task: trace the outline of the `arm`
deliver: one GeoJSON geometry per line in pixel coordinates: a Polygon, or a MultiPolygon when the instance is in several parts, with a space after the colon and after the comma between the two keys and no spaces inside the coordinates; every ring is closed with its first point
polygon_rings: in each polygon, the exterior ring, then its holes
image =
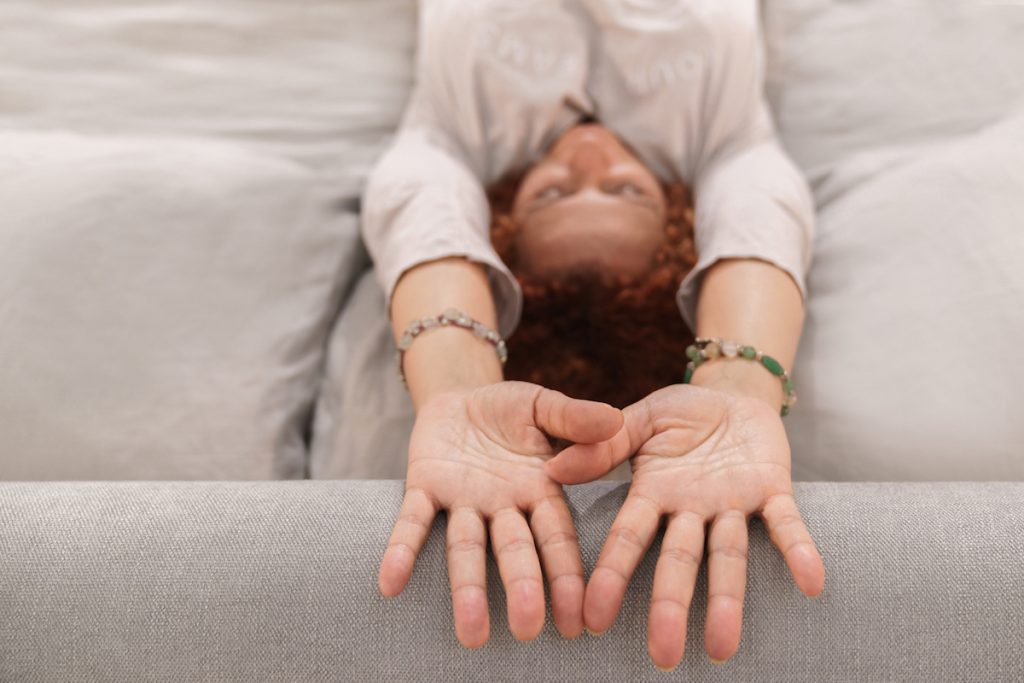
{"type": "MultiPolygon", "coordinates": [[[[775,358],[788,370],[792,369],[804,317],[803,301],[798,287],[789,274],[774,265],[758,259],[724,259],[712,266],[703,279],[697,312],[697,335],[737,340],[754,346],[775,358]]],[[[706,387],[760,398],[777,410],[782,404],[783,392],[779,380],[754,362],[715,362],[702,364],[694,373],[691,383],[706,387]]]]}
{"type": "MultiPolygon", "coordinates": [[[[404,368],[417,416],[409,443],[405,498],[380,564],[378,587],[386,597],[402,593],[437,513],[446,510],[447,554],[455,631],[463,646],[479,647],[490,634],[485,575],[488,543],[492,547],[507,596],[509,629],[518,639],[529,640],[539,633],[545,620],[544,577],[549,584],[553,622],[561,633],[572,638],[582,630],[583,572],[570,513],[561,488],[544,474],[543,463],[554,454],[549,435],[585,443],[608,439],[622,427],[622,412],[606,405],[576,400],[532,384],[502,381],[502,371],[493,347],[462,328],[439,327],[419,336],[405,354],[404,368]]],[[[424,6],[417,87],[397,138],[372,172],[364,198],[363,235],[386,297],[396,343],[411,320],[456,307],[507,337],[518,321],[522,295],[517,282],[490,242],[490,212],[482,184],[492,163],[483,103],[475,89],[482,81],[496,87],[494,79],[477,79],[472,55],[466,55],[465,35],[475,36],[490,23],[475,3],[437,3],[424,6]]]]}
{"type": "MultiPolygon", "coordinates": [[[[495,309],[484,267],[460,256],[440,259],[415,266],[401,277],[394,291],[391,306],[391,319],[396,342],[410,320],[438,313],[448,307],[455,307],[490,327],[495,327],[495,309]]],[[[405,354],[404,369],[413,404],[417,410],[433,396],[443,392],[477,387],[500,382],[503,378],[501,365],[493,348],[460,328],[439,328],[420,336],[405,354]]]]}
{"type": "MultiPolygon", "coordinates": [[[[804,318],[805,278],[810,265],[814,230],[814,204],[804,176],[781,148],[763,91],[763,52],[758,34],[750,34],[726,44],[716,106],[708,110],[715,120],[708,122],[706,139],[696,177],[698,265],[685,277],[679,292],[680,309],[697,336],[732,339],[755,346],[791,371],[804,318]]],[[[703,364],[694,373],[692,384],[759,397],[777,409],[782,403],[783,392],[779,380],[754,363],[716,362],[703,364]]]]}
{"type": "MultiPolygon", "coordinates": [[[[730,658],[739,648],[746,580],[747,524],[752,515],[760,516],[801,591],[810,597],[822,593],[826,571],[793,497],[788,440],[778,412],[782,401],[781,382],[758,364],[739,360],[704,363],[693,375],[692,384],[667,387],[626,408],[624,429],[606,444],[573,445],[547,464],[548,474],[564,484],[594,479],[629,457],[633,475],[627,499],[617,516],[586,588],[583,622],[597,633],[612,627],[630,579],[654,539],[663,518],[669,518],[654,576],[648,619],[648,651],[656,666],[674,668],[682,657],[698,569],[707,550],[708,603],[705,624],[705,649],[715,662],[730,658]]],[[[791,368],[803,320],[804,277],[810,261],[814,209],[805,181],[779,147],[761,90],[761,57],[754,40],[738,40],[715,60],[726,69],[711,80],[712,100],[702,132],[706,137],[696,180],[698,264],[679,287],[678,300],[684,319],[699,336],[721,336],[753,345],[791,368]]]]}

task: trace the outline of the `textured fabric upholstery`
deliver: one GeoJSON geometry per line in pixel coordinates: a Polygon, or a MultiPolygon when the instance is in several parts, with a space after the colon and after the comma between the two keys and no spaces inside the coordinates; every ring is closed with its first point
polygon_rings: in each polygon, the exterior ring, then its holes
{"type": "MultiPolygon", "coordinates": [[[[493,560],[489,564],[492,640],[480,651],[461,650],[453,634],[440,517],[405,594],[391,600],[378,595],[375,572],[402,494],[402,482],[308,481],[304,482],[0,483],[0,681],[304,681],[509,680],[1008,681],[1024,679],[1024,625],[1019,618],[1024,596],[1024,540],[1024,483],[798,483],[795,494],[826,564],[825,592],[814,601],[799,594],[759,520],[752,521],[745,621],[739,654],[721,666],[710,663],[703,649],[706,574],[700,573],[684,661],[673,675],[660,672],[650,665],[644,644],[647,603],[655,557],[651,552],[634,579],[618,622],[606,635],[563,641],[549,623],[537,641],[518,644],[508,632],[502,592],[493,560]]],[[[602,482],[569,489],[587,569],[591,568],[626,490],[623,484],[602,482]]]]}

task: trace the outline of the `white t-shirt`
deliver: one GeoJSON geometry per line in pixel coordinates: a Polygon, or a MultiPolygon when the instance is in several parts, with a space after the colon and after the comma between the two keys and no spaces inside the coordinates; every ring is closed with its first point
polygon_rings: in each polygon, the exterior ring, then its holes
{"type": "Polygon", "coordinates": [[[763,92],[764,60],[757,0],[422,0],[415,87],[398,133],[370,175],[363,200],[363,235],[388,303],[400,274],[416,264],[458,254],[486,265],[503,337],[517,326],[523,301],[520,287],[489,241],[490,212],[484,188],[508,171],[538,161],[561,133],[589,115],[624,139],[659,178],[686,182],[694,188],[697,264],[681,283],[676,296],[683,319],[693,330],[700,275],[719,258],[754,257],[771,262],[790,274],[804,296],[814,228],[813,201],[803,176],[779,146],[763,92]]]}

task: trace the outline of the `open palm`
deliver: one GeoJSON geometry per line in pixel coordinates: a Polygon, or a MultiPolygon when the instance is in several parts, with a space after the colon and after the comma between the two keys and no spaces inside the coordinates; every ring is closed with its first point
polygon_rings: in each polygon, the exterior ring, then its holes
{"type": "Polygon", "coordinates": [[[688,385],[674,385],[660,390],[624,410],[626,420],[621,432],[604,444],[570,446],[547,466],[552,477],[567,484],[595,478],[632,454],[633,479],[625,502],[616,518],[586,589],[583,618],[588,629],[600,633],[610,627],[617,616],[630,578],[656,536],[663,517],[667,524],[655,573],[648,623],[648,648],[654,663],[664,668],[676,667],[683,654],[689,609],[705,543],[705,524],[711,524],[707,534],[709,595],[704,647],[714,660],[725,660],[737,651],[740,639],[747,559],[747,521],[753,513],[762,516],[775,546],[782,552],[799,589],[809,596],[820,594],[824,581],[824,566],[799,513],[792,492],[789,445],[778,413],[759,399],[688,385]]]}
{"type": "Polygon", "coordinates": [[[518,639],[529,640],[539,633],[545,620],[541,562],[550,586],[553,620],[561,633],[571,638],[582,632],[583,571],[573,523],[561,486],[547,476],[543,464],[555,453],[548,436],[589,444],[614,436],[624,423],[621,412],[605,404],[576,400],[536,385],[523,382],[503,382],[479,388],[437,395],[420,408],[411,436],[405,498],[380,568],[379,587],[387,597],[399,594],[410,578],[414,563],[439,509],[447,510],[447,551],[456,635],[463,646],[479,647],[489,638],[489,623],[485,577],[487,539],[489,534],[507,597],[510,630],[518,639]]]}

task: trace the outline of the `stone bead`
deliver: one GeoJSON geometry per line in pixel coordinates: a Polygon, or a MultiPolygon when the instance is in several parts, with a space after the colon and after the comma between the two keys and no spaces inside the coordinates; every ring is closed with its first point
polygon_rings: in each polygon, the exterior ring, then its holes
{"type": "Polygon", "coordinates": [[[723,355],[729,358],[735,358],[738,353],[738,345],[735,341],[728,340],[721,343],[721,350],[723,355]]]}
{"type": "Polygon", "coordinates": [[[695,345],[690,345],[686,348],[685,353],[686,357],[692,361],[696,359],[700,354],[699,348],[695,345]]]}
{"type": "Polygon", "coordinates": [[[413,341],[413,335],[407,332],[401,337],[399,342],[398,347],[401,351],[405,351],[409,349],[413,341]]]}
{"type": "Polygon", "coordinates": [[[440,324],[437,318],[428,317],[421,320],[421,324],[424,329],[428,329],[436,327],[440,324]]]}
{"type": "Polygon", "coordinates": [[[453,308],[446,308],[442,315],[441,324],[448,324],[455,320],[459,318],[461,314],[457,309],[453,308]]]}
{"type": "Polygon", "coordinates": [[[472,329],[475,336],[482,339],[487,337],[487,328],[477,321],[472,324],[472,329]]]}
{"type": "Polygon", "coordinates": [[[780,413],[781,417],[786,417],[789,413],[789,407],[784,405],[781,409],[780,413]]]}
{"type": "Polygon", "coordinates": [[[783,382],[783,387],[784,391],[788,394],[793,392],[794,386],[792,379],[785,379],[783,382]]]}
{"type": "Polygon", "coordinates": [[[500,341],[500,336],[494,331],[488,331],[486,334],[486,339],[496,344],[500,341]]]}
{"type": "Polygon", "coordinates": [[[755,348],[751,346],[744,346],[740,348],[740,353],[744,358],[748,359],[752,359],[756,358],[757,352],[755,348]]]}
{"type": "Polygon", "coordinates": [[[710,343],[705,346],[703,352],[704,358],[709,360],[717,358],[720,356],[721,351],[717,343],[710,343]]]}
{"type": "Polygon", "coordinates": [[[683,380],[683,384],[689,384],[692,378],[694,371],[695,367],[693,363],[688,363],[685,369],[683,380]]]}
{"type": "Polygon", "coordinates": [[[780,376],[785,372],[780,363],[770,356],[764,355],[761,360],[762,363],[773,375],[780,376]]]}

